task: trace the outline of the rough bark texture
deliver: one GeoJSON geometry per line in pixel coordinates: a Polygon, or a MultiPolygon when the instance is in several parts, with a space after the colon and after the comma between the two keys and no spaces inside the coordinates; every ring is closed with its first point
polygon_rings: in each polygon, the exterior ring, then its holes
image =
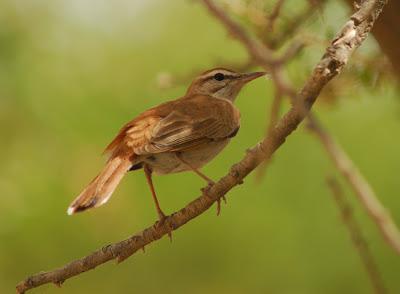
{"type": "MultiPolygon", "coordinates": [[[[377,41],[382,50],[386,55],[389,59],[396,73],[398,78],[400,79],[400,18],[399,14],[400,12],[400,1],[396,0],[391,0],[388,4],[381,16],[374,26],[372,33],[377,41]]],[[[352,7],[354,7],[354,0],[345,0],[352,7]]]]}

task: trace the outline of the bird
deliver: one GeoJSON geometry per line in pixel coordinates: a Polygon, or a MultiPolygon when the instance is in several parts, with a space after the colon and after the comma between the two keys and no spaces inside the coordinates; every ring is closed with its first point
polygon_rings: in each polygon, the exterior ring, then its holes
{"type": "Polygon", "coordinates": [[[224,68],[215,68],[204,72],[195,78],[187,90],[185,95],[177,99],[166,102],[145,111],[132,120],[125,124],[104,151],[109,156],[104,167],[100,172],[86,187],[69,206],[67,213],[70,215],[103,205],[107,202],[122,179],[128,172],[142,169],[146,177],[159,219],[162,222],[166,217],[160,206],[154,187],[152,178],[153,174],[163,175],[187,171],[191,171],[201,177],[211,186],[214,182],[199,170],[223,150],[240,129],[240,113],[237,107],[233,104],[243,86],[249,82],[266,74],[265,72],[240,73],[224,68]]]}

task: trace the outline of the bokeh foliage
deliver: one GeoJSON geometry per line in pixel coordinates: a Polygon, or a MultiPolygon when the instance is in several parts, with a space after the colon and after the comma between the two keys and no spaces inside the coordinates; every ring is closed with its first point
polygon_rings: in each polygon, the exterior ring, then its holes
{"type": "MultiPolygon", "coordinates": [[[[143,173],[133,173],[127,176],[108,205],[93,211],[69,218],[65,212],[68,204],[101,167],[103,160],[100,156],[103,148],[122,124],[150,106],[184,94],[184,85],[162,90],[157,87],[156,77],[161,72],[180,74],[196,69],[207,69],[220,59],[238,61],[247,59],[245,52],[197,3],[190,1],[81,1],[41,0],[29,1],[3,0],[0,6],[0,293],[12,293],[16,283],[28,274],[62,265],[107,243],[121,239],[153,222],[156,216],[143,173]]],[[[261,293],[368,293],[369,283],[325,183],[325,174],[336,174],[319,143],[303,130],[298,130],[276,154],[264,180],[257,184],[253,175],[246,179],[246,183],[230,193],[219,218],[213,209],[176,232],[172,244],[165,238],[118,266],[111,263],[69,281],[60,290],[48,285],[31,292],[36,293],[261,293]]],[[[364,73],[335,93],[335,104],[317,103],[318,114],[352,157],[399,224],[400,199],[398,195],[400,159],[398,155],[399,107],[399,92],[393,79],[383,79],[378,86],[368,87],[368,76],[364,73]]],[[[244,89],[237,102],[242,112],[242,126],[238,135],[221,155],[204,169],[208,175],[218,179],[247,149],[263,136],[272,95],[272,84],[260,79],[244,89]]],[[[352,202],[387,284],[394,294],[400,291],[399,279],[400,260],[382,240],[374,225],[359,208],[353,196],[352,202]]],[[[199,194],[203,181],[188,173],[155,178],[160,200],[166,212],[174,211],[199,194]]],[[[347,12],[340,4],[329,4],[323,17],[314,17],[305,28],[323,39],[343,23],[347,12]]],[[[289,67],[289,74],[300,86],[322,53],[322,46],[310,46],[289,67]]],[[[371,39],[362,51],[376,55],[377,47],[371,39]]],[[[290,9],[295,10],[297,1],[291,1],[290,9]]]]}

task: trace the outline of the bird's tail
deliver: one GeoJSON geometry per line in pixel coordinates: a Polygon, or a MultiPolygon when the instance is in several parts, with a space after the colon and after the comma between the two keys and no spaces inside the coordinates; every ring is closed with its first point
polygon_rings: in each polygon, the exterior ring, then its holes
{"type": "Polygon", "coordinates": [[[69,215],[86,210],[91,208],[100,206],[108,201],[114,191],[121,180],[132,164],[128,158],[123,158],[116,156],[118,157],[111,158],[103,169],[90,183],[73,202],[72,202],[67,211],[69,215]]]}

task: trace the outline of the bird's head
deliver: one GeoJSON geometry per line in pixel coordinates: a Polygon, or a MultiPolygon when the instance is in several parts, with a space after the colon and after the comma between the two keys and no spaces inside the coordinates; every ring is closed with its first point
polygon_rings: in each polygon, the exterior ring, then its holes
{"type": "Polygon", "coordinates": [[[266,72],[240,73],[235,72],[235,71],[223,68],[217,68],[206,71],[194,79],[192,83],[188,89],[186,95],[201,94],[212,96],[214,97],[227,99],[231,101],[234,101],[239,92],[244,85],[249,82],[253,80],[266,74],[266,72]]]}

